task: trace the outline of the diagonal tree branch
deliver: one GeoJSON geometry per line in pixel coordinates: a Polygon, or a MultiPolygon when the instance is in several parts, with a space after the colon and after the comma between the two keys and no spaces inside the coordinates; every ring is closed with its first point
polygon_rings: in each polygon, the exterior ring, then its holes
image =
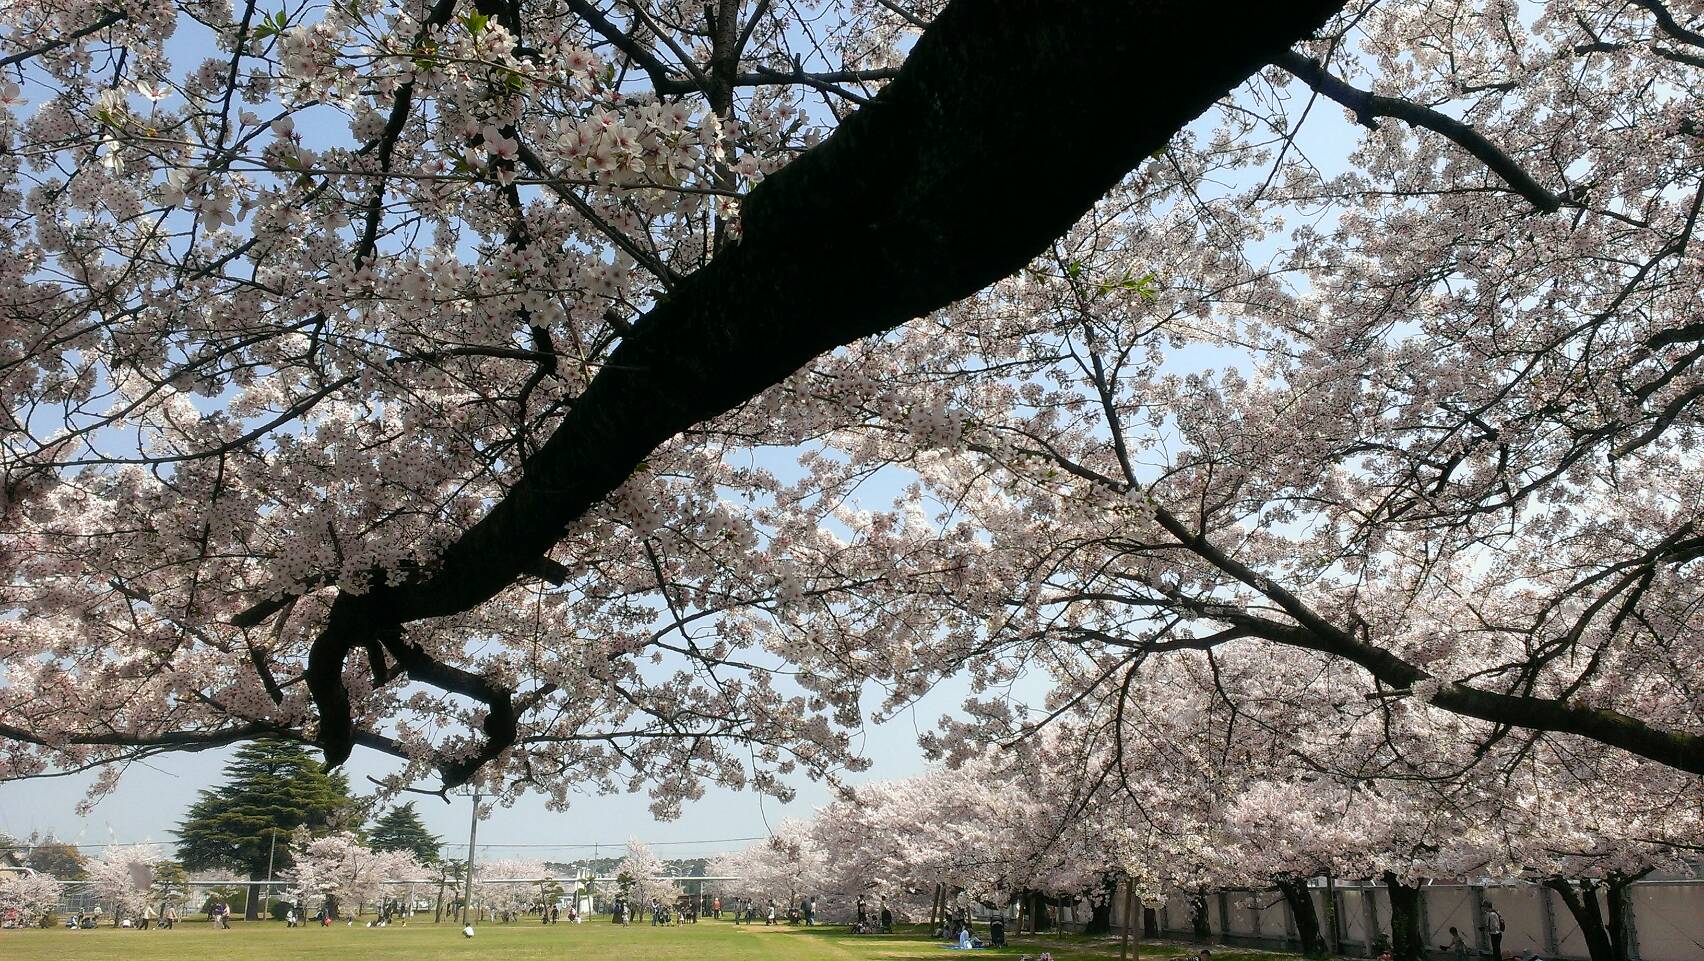
{"type": "Polygon", "coordinates": [[[1390,117],[1444,136],[1478,159],[1543,213],[1554,213],[1570,201],[1546,189],[1516,162],[1471,126],[1432,109],[1397,98],[1386,97],[1353,87],[1326,71],[1320,62],[1289,50],[1276,63],[1317,92],[1354,112],[1360,124],[1376,129],[1375,117],[1390,117]]]}
{"type": "MultiPolygon", "coordinates": [[[[819,145],[757,186],[744,203],[743,240],[727,247],[634,326],[500,503],[443,553],[435,572],[336,598],[326,628],[312,646],[306,680],[320,710],[320,738],[332,764],[347,759],[355,733],[340,675],[346,654],[409,621],[454,615],[485,602],[533,568],[572,523],[623,482],[651,451],[691,425],[724,413],[781,380],[817,355],[945,306],[1020,268],[1072,225],[1102,194],[1207,107],[1322,23],[1340,3],[1176,0],[1094,0],[1062,5],[1046,0],[957,0],[941,14],[888,86],[819,145]],[[1037,156],[1045,157],[1045,176],[1037,177],[1037,156]]],[[[490,731],[489,757],[508,747],[509,731],[490,731]]]]}
{"type": "Polygon", "coordinates": [[[1679,23],[1665,4],[1657,0],[1633,0],[1634,3],[1650,12],[1661,30],[1675,40],[1697,47],[1704,47],[1704,35],[1679,23]]]}
{"type": "Polygon", "coordinates": [[[90,24],[36,46],[0,58],[0,68],[22,62],[74,43],[79,40],[99,32],[125,19],[127,15],[121,10],[107,12],[90,24]]]}

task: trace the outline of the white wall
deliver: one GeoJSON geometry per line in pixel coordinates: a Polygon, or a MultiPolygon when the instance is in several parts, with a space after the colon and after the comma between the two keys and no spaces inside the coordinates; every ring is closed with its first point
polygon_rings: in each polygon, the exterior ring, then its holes
{"type": "Polygon", "coordinates": [[[1450,943],[1449,928],[1457,928],[1465,942],[1471,946],[1478,946],[1478,938],[1482,936],[1476,929],[1474,905],[1474,891],[1469,888],[1437,888],[1426,892],[1425,913],[1427,929],[1423,938],[1428,945],[1436,946],[1450,943]]]}
{"type": "Polygon", "coordinates": [[[1639,956],[1646,961],[1697,961],[1704,956],[1704,883],[1659,883],[1633,885],[1632,904],[1639,956]]]}
{"type": "MultiPolygon", "coordinates": [[[[1533,883],[1478,887],[1435,883],[1422,891],[1428,948],[1436,949],[1448,942],[1448,928],[1456,926],[1470,946],[1488,952],[1489,944],[1480,928],[1476,900],[1486,899],[1502,914],[1506,927],[1501,947],[1506,954],[1530,950],[1555,961],[1582,961],[1588,956],[1579,928],[1558,894],[1533,883]]],[[[1704,879],[1639,882],[1631,888],[1637,961],[1704,961],[1704,879]]],[[[1228,893],[1229,918],[1221,918],[1218,894],[1207,897],[1212,932],[1280,947],[1295,936],[1288,909],[1276,892],[1228,893]]],[[[1363,956],[1381,936],[1388,937],[1389,899],[1382,886],[1337,882],[1338,915],[1343,946],[1349,956],[1363,956]],[[1374,912],[1374,928],[1367,930],[1368,904],[1374,912]]],[[[1170,899],[1158,912],[1162,934],[1169,939],[1191,941],[1188,898],[1180,894],[1170,899]]],[[[1328,924],[1322,885],[1311,890],[1322,926],[1328,924]]]]}

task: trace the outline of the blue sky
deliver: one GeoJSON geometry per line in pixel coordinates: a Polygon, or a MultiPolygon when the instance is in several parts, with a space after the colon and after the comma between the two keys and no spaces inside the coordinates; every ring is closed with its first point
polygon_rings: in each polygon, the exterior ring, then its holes
{"type": "MultiPolygon", "coordinates": [[[[829,799],[826,789],[801,777],[794,781],[799,797],[788,806],[750,793],[714,789],[703,800],[687,805],[680,820],[658,823],[650,816],[645,795],[577,796],[568,812],[551,812],[539,796],[528,796],[510,809],[499,808],[479,826],[480,858],[505,857],[570,858],[591,855],[592,848],[515,848],[501,845],[620,845],[631,836],[654,842],[681,842],[764,836],[785,816],[806,816],[829,799]]],[[[76,813],[94,774],[0,784],[0,832],[23,838],[33,831],[53,832],[62,840],[89,845],[112,842],[171,841],[169,833],[200,789],[217,783],[229,751],[171,755],[131,767],[117,789],[95,805],[86,817],[76,813]]],[[[915,735],[944,713],[953,712],[966,689],[962,684],[948,684],[930,694],[910,711],[881,726],[868,726],[861,744],[874,765],[856,778],[861,781],[903,777],[925,769],[915,735]]],[[[465,798],[448,805],[425,797],[415,805],[431,830],[446,840],[466,844],[470,802],[465,798]]],[[[369,774],[377,776],[397,768],[393,759],[359,748],[346,769],[353,787],[359,792],[369,774]]],[[[736,848],[742,844],[669,844],[657,850],[663,857],[690,857],[736,848]]]]}

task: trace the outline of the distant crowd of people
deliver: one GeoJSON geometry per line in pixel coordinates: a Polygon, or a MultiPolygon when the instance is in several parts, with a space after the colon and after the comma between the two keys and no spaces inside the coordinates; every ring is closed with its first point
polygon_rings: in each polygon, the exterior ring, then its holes
{"type": "MultiPolygon", "coordinates": [[[[653,926],[695,924],[699,917],[699,899],[687,896],[682,896],[671,903],[656,897],[651,898],[648,904],[637,907],[629,903],[625,897],[618,897],[611,903],[611,921],[616,924],[631,924],[636,917],[648,913],[653,926]]],[[[578,920],[578,914],[575,908],[574,920],[578,920]]]]}
{"type": "MultiPolygon", "coordinates": [[[[735,924],[755,924],[761,921],[765,925],[794,924],[816,925],[815,898],[804,898],[796,903],[789,901],[784,907],[772,898],[760,902],[756,899],[748,897],[734,897],[731,906],[731,916],[735,924]]],[[[722,916],[721,902],[719,898],[713,901],[713,915],[718,918],[722,916]]]]}
{"type": "MultiPolygon", "coordinates": [[[[177,925],[179,918],[176,906],[168,903],[162,910],[157,910],[151,905],[145,906],[134,918],[120,917],[114,926],[140,930],[152,928],[159,929],[172,929],[177,925]]],[[[67,929],[93,929],[101,926],[102,910],[98,905],[89,910],[73,912],[66,915],[64,925],[67,929]]],[[[228,921],[221,925],[228,928],[228,921]]]]}

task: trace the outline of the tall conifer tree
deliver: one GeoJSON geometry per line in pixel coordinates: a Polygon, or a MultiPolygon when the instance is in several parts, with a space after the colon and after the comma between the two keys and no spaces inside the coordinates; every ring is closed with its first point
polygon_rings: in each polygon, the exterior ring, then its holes
{"type": "MultiPolygon", "coordinates": [[[[257,740],[241,747],[224,770],[225,784],[202,792],[175,833],[179,838],[178,851],[181,864],[190,869],[222,868],[246,874],[250,880],[265,880],[269,865],[275,875],[289,865],[288,844],[291,832],[300,825],[316,832],[359,825],[361,818],[357,803],[349,797],[347,779],[340,773],[326,773],[321,762],[300,745],[274,740],[257,740]]],[[[244,917],[253,920],[260,916],[262,896],[258,885],[250,885],[244,917]]]]}
{"type": "Polygon", "coordinates": [[[405,851],[414,855],[421,863],[429,865],[437,862],[442,839],[429,832],[417,813],[413,801],[391,808],[374,821],[369,831],[369,844],[375,851],[405,851]]]}

